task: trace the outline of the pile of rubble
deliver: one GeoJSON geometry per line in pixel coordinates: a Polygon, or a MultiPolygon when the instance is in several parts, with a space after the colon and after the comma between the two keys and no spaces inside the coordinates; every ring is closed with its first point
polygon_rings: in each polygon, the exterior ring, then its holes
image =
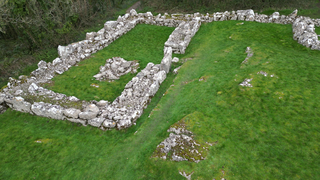
{"type": "Polygon", "coordinates": [[[173,161],[189,161],[198,163],[200,160],[204,160],[205,158],[203,154],[203,150],[208,150],[208,147],[201,146],[197,141],[193,139],[193,134],[192,132],[185,129],[185,127],[170,127],[167,131],[167,132],[171,132],[168,138],[167,138],[158,145],[154,153],[153,157],[158,157],[164,159],[169,159],[173,161]]]}
{"type": "Polygon", "coordinates": [[[102,81],[103,80],[107,80],[111,81],[119,79],[122,76],[129,73],[137,73],[137,70],[139,65],[140,64],[135,61],[127,61],[120,57],[114,57],[110,59],[108,59],[107,58],[106,63],[104,66],[100,66],[100,72],[92,77],[95,77],[97,81],[98,80],[102,81]]]}

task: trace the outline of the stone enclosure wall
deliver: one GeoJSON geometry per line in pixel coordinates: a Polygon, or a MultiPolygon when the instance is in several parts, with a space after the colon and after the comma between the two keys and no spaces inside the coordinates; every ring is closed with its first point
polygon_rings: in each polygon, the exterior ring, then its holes
{"type": "MultiPolygon", "coordinates": [[[[297,16],[297,10],[287,16],[281,15],[277,12],[269,16],[255,13],[253,10],[241,10],[229,12],[218,12],[211,14],[202,14],[198,13],[190,14],[160,14],[155,16],[150,12],[138,14],[134,9],[129,13],[118,17],[117,21],[107,21],[102,29],[97,32],[87,33],[86,40],[70,44],[66,46],[58,46],[58,52],[59,56],[50,63],[41,60],[38,64],[38,69],[32,72],[30,76],[21,76],[17,79],[10,78],[7,87],[3,88],[0,94],[0,114],[10,107],[14,110],[59,120],[68,120],[72,122],[80,123],[86,126],[87,124],[105,130],[115,128],[120,129],[127,128],[133,125],[142,114],[144,110],[161,85],[170,69],[172,60],[172,53],[183,54],[192,38],[196,34],[202,23],[206,23],[215,21],[236,20],[253,21],[265,23],[292,24],[293,32],[293,38],[303,45],[312,49],[320,50],[320,43],[314,27],[320,25],[320,19],[312,19],[308,17],[297,16]],[[49,81],[55,76],[61,74],[79,62],[87,58],[92,54],[106,47],[115,40],[135,27],[136,25],[140,23],[161,26],[176,27],[164,45],[164,56],[160,64],[156,64],[150,63],[130,81],[125,85],[123,93],[111,103],[103,100],[97,102],[93,100],[89,102],[82,101],[75,97],[53,92],[40,86],[41,83],[45,83],[49,81]],[[71,106],[75,104],[79,105],[77,106],[71,106]]],[[[123,64],[128,64],[124,60],[123,64]]]]}

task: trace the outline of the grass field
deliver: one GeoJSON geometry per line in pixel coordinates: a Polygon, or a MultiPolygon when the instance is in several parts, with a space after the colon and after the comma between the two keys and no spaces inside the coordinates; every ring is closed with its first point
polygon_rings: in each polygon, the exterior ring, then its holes
{"type": "Polygon", "coordinates": [[[92,127],[84,127],[64,121],[51,120],[9,110],[0,116],[1,121],[0,128],[0,179],[184,179],[178,171],[194,172],[192,179],[256,179],[320,179],[320,160],[319,152],[320,142],[319,103],[320,97],[318,90],[320,86],[320,52],[311,50],[299,44],[292,39],[292,25],[266,24],[245,21],[243,25],[235,25],[241,21],[228,21],[203,24],[192,40],[185,54],[177,56],[182,59],[193,58],[183,64],[178,75],[169,74],[143,115],[137,121],[137,125],[126,130],[118,131],[114,130],[105,132],[92,127]],[[158,144],[168,136],[166,129],[186,116],[192,118],[188,121],[187,128],[195,133],[197,140],[216,143],[211,147],[205,160],[199,163],[167,161],[151,157],[158,144]],[[246,58],[246,46],[251,46],[254,54],[244,66],[241,62],[246,58]],[[252,78],[252,88],[238,86],[246,78],[252,78]],[[256,73],[262,71],[269,73],[267,77],[256,73]],[[45,143],[35,143],[38,139],[45,143]]]}

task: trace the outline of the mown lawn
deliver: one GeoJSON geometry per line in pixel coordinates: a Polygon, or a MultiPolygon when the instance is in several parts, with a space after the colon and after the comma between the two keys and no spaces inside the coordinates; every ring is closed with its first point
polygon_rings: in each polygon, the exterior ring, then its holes
{"type": "Polygon", "coordinates": [[[319,165],[320,129],[319,96],[320,80],[320,52],[311,50],[302,46],[292,39],[292,25],[265,24],[246,22],[242,25],[235,25],[241,21],[229,21],[203,24],[191,42],[185,55],[179,55],[180,59],[193,58],[184,63],[177,76],[170,74],[136,125],[126,130],[104,132],[95,128],[78,126],[65,121],[51,120],[9,110],[0,116],[1,121],[0,128],[0,179],[164,179],[184,179],[178,171],[194,172],[192,179],[253,179],[320,179],[319,165]],[[207,158],[199,163],[185,162],[172,162],[150,157],[158,144],[168,136],[167,129],[173,124],[188,115],[195,118],[190,120],[187,127],[195,133],[198,140],[216,143],[209,150],[207,158]],[[245,50],[249,45],[255,54],[246,65],[240,65],[246,56],[245,50]],[[238,86],[246,78],[252,78],[252,88],[238,86]],[[256,73],[262,71],[269,73],[267,77],[256,73]],[[45,143],[33,142],[42,138],[45,143]]]}

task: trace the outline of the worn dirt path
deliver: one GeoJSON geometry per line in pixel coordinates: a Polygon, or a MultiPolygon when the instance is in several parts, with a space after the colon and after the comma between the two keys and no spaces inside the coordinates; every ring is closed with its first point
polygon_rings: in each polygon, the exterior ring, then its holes
{"type": "Polygon", "coordinates": [[[137,2],[133,5],[127,9],[126,13],[129,13],[131,9],[135,9],[136,10],[140,8],[141,2],[139,1],[137,2]]]}

